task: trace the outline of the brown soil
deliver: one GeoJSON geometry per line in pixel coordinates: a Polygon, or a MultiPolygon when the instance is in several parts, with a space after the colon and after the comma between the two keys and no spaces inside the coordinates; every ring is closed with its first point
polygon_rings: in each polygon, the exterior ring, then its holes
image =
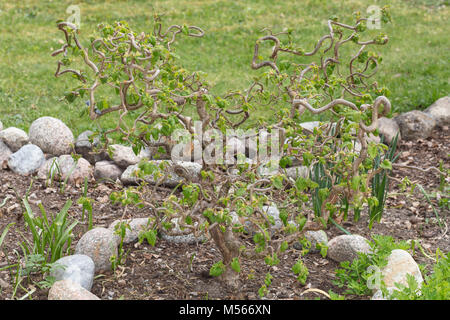
{"type": "MultiPolygon", "coordinates": [[[[126,245],[125,249],[128,253],[125,263],[114,272],[97,275],[94,281],[92,292],[102,299],[133,299],[137,300],[158,299],[258,299],[257,292],[269,268],[261,261],[242,262],[242,276],[243,284],[238,293],[230,292],[215,279],[208,275],[210,266],[221,258],[218,250],[210,243],[195,245],[169,243],[160,239],[154,248],[146,243],[126,245]],[[190,268],[190,259],[195,253],[195,257],[190,268]],[[248,279],[249,274],[253,275],[253,279],[248,279]]],[[[367,216],[363,215],[358,223],[349,219],[343,226],[352,233],[369,237],[374,234],[389,235],[397,239],[420,239],[423,247],[431,256],[438,247],[445,253],[450,249],[449,232],[438,226],[433,209],[418,188],[411,194],[399,191],[398,182],[391,179],[391,195],[387,201],[385,213],[380,223],[375,223],[371,231],[367,227],[367,216]]],[[[23,235],[31,240],[31,235],[25,228],[20,199],[28,192],[32,201],[41,200],[48,212],[56,214],[70,197],[74,204],[69,211],[70,218],[81,220],[82,209],[75,203],[82,193],[82,187],[66,187],[62,193],[58,184],[48,189],[36,179],[29,190],[32,178],[15,175],[10,170],[0,170],[0,205],[8,195],[13,196],[0,209],[0,232],[11,222],[16,222],[6,237],[0,252],[0,268],[16,263],[22,254],[19,244],[23,235]]],[[[339,294],[344,291],[332,283],[335,269],[339,267],[338,263],[328,259],[324,259],[318,254],[309,253],[302,259],[309,270],[307,285],[303,286],[298,283],[290,269],[301,252],[291,248],[277,267],[270,270],[273,277],[266,299],[315,299],[319,294],[311,292],[301,295],[308,288],[317,288],[326,292],[330,289],[339,294]]],[[[423,168],[437,166],[442,158],[445,168],[450,168],[450,131],[447,127],[435,130],[430,138],[411,142],[402,142],[397,149],[402,153],[397,163],[423,168]]],[[[114,220],[123,217],[146,217],[146,209],[132,209],[125,212],[123,207],[112,205],[108,199],[110,192],[119,189],[118,185],[90,183],[87,196],[96,200],[94,207],[94,225],[107,227],[114,220]]],[[[414,182],[420,183],[430,193],[437,191],[439,184],[439,174],[432,171],[425,172],[409,169],[393,169],[392,177],[399,180],[406,176],[414,182]]],[[[10,299],[13,295],[15,270],[0,270],[0,300],[10,299]]],[[[30,279],[24,278],[20,285],[29,290],[35,288],[32,299],[47,299],[48,290],[41,289],[31,280],[40,281],[39,274],[30,279]]],[[[447,227],[450,223],[449,209],[439,207],[435,198],[430,199],[447,227]]],[[[418,263],[427,265],[429,271],[432,261],[416,250],[414,257],[418,263]]],[[[75,243],[87,229],[86,223],[80,223],[75,230],[75,243]]],[[[344,233],[332,225],[327,231],[328,239],[344,233]]],[[[15,298],[23,297],[27,292],[18,286],[15,298]]],[[[367,299],[371,297],[350,297],[345,299],[367,299]]],[[[33,212],[38,212],[38,207],[32,203],[33,212]]],[[[164,193],[170,190],[160,190],[164,193]]]]}

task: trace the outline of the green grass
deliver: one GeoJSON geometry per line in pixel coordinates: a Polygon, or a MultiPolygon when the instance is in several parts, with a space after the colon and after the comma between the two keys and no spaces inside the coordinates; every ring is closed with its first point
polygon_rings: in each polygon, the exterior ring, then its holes
{"type": "Polygon", "coordinates": [[[79,4],[81,11],[81,25],[82,39],[86,40],[98,23],[125,20],[137,31],[151,31],[153,13],[164,13],[164,25],[184,23],[201,27],[207,32],[204,38],[182,38],[175,47],[185,67],[191,70],[201,70],[206,72],[214,93],[221,93],[229,89],[246,89],[255,73],[250,67],[255,40],[263,34],[259,31],[266,26],[280,32],[285,27],[294,29],[299,45],[308,49],[327,31],[326,22],[331,15],[338,15],[341,21],[351,23],[353,12],[359,10],[364,12],[370,4],[390,4],[393,23],[382,26],[381,32],[387,33],[391,39],[386,46],[377,48],[384,58],[377,77],[378,82],[390,89],[394,113],[425,108],[439,98],[448,94],[450,73],[448,63],[450,57],[448,29],[449,13],[448,1],[414,0],[372,1],[309,0],[297,1],[271,1],[265,0],[243,1],[168,0],[164,1],[85,1],[81,3],[70,1],[39,1],[35,0],[13,1],[0,0],[0,119],[5,127],[14,126],[27,130],[32,121],[41,116],[49,115],[62,119],[77,134],[93,126],[88,117],[80,118],[81,99],[71,106],[59,100],[70,87],[70,77],[55,78],[56,59],[49,54],[61,45],[62,33],[57,30],[55,21],[68,18],[66,10],[69,5],[79,4]]]}

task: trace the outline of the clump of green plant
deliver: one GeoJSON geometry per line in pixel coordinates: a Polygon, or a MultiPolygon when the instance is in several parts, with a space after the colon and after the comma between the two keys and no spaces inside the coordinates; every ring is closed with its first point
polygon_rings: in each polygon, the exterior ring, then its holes
{"type": "MultiPolygon", "coordinates": [[[[58,27],[64,34],[66,42],[53,55],[64,55],[58,62],[56,76],[72,74],[78,85],[64,95],[70,103],[86,95],[90,101],[81,108],[94,120],[107,114],[116,115],[117,127],[100,129],[99,133],[107,149],[109,133],[118,135],[121,141],[131,144],[136,154],[144,146],[173,157],[165,163],[141,162],[136,173],[143,185],[149,184],[144,177],[154,177],[154,191],[168,175],[167,166],[182,180],[169,196],[151,201],[145,199],[143,188],[132,188],[112,194],[112,200],[127,205],[149,206],[154,220],[152,230],[208,236],[220,251],[222,259],[212,264],[210,273],[235,290],[240,286],[241,259],[262,259],[267,267],[266,277],[259,293],[264,296],[272,280],[271,269],[282,261],[280,257],[309,230],[327,228],[329,221],[340,221],[349,209],[360,210],[366,205],[375,205],[378,199],[372,195],[370,183],[379,170],[374,165],[375,157],[384,153],[387,147],[368,140],[368,133],[376,133],[377,118],[390,112],[390,101],[383,95],[389,92],[370,80],[378,68],[381,57],[369,49],[372,45],[384,45],[388,40],[384,33],[363,41],[367,19],[357,14],[355,25],[347,25],[333,18],[328,21],[328,33],[322,37],[311,51],[300,48],[293,41],[292,31],[275,33],[265,28],[267,34],[256,41],[251,67],[262,70],[246,90],[229,91],[222,95],[212,95],[201,72],[189,72],[182,67],[172,45],[179,35],[201,37],[205,33],[198,26],[172,25],[163,31],[160,19],[156,17],[152,33],[135,33],[123,20],[112,25],[102,24],[86,46],[81,43],[76,26],[67,22],[58,22],[58,27]],[[320,165],[327,180],[322,186],[309,177],[289,177],[285,171],[295,160],[308,168],[320,165]],[[255,108],[262,106],[275,108],[273,123],[261,123],[259,129],[267,134],[251,141],[256,135],[247,122],[255,108]],[[301,125],[302,115],[307,111],[315,114],[330,113],[330,125],[322,125],[311,132],[304,131],[301,125]],[[202,167],[199,176],[191,174],[180,164],[179,160],[200,162],[202,167]],[[339,52],[343,45],[355,45],[354,55],[347,62],[339,52]],[[279,221],[263,208],[273,203],[281,208],[279,221]],[[312,191],[318,188],[320,204],[311,209],[312,191]],[[243,151],[233,149],[230,139],[237,139],[246,145],[243,151]],[[271,151],[264,157],[255,157],[253,151],[269,147],[271,151]],[[272,45],[267,60],[263,51],[266,44],[272,45]],[[275,173],[269,170],[274,163],[283,169],[275,173]],[[116,94],[107,95],[108,89],[116,94]]],[[[292,270],[302,284],[308,275],[303,265],[297,261],[292,270]]],[[[391,163],[385,158],[379,168],[388,169],[391,163]]],[[[384,8],[383,17],[390,17],[384,8]]]]}
{"type": "Polygon", "coordinates": [[[27,226],[32,235],[32,242],[25,239],[23,243],[23,246],[26,251],[26,254],[38,254],[43,256],[46,262],[52,263],[59,259],[65,255],[69,254],[73,236],[72,232],[74,228],[78,223],[77,221],[71,223],[68,218],[68,211],[71,206],[72,202],[69,198],[62,209],[54,216],[49,216],[41,203],[38,204],[40,210],[41,216],[35,215],[32,210],[27,200],[23,198],[23,203],[26,209],[23,215],[27,226]]]}
{"type": "Polygon", "coordinates": [[[118,254],[110,257],[111,264],[112,270],[116,270],[118,266],[123,264],[129,252],[125,252],[125,251],[123,247],[126,234],[127,230],[131,230],[131,228],[128,222],[126,221],[120,221],[115,225],[114,230],[114,234],[119,236],[120,240],[118,248],[118,254]]]}
{"type": "MultiPolygon", "coordinates": [[[[395,241],[391,236],[373,235],[372,240],[368,242],[370,246],[370,253],[358,253],[358,257],[352,261],[345,261],[340,263],[341,268],[336,270],[336,280],[334,280],[334,284],[341,288],[345,287],[346,289],[344,293],[354,295],[370,295],[373,293],[372,289],[368,285],[373,277],[382,275],[379,274],[374,275],[373,272],[381,269],[386,266],[388,257],[393,249],[409,250],[413,246],[405,241],[395,241]]],[[[380,284],[382,287],[382,278],[380,284]]]]}
{"type": "Polygon", "coordinates": [[[4,229],[2,232],[2,234],[0,236],[0,249],[2,246],[3,242],[5,238],[8,233],[9,228],[15,224],[16,223],[9,223],[4,229]]]}
{"type": "Polygon", "coordinates": [[[78,199],[77,203],[82,205],[82,215],[81,219],[83,222],[85,218],[85,214],[87,213],[88,223],[88,230],[91,230],[93,227],[93,205],[94,199],[87,197],[88,186],[87,182],[87,178],[85,178],[84,186],[83,191],[83,196],[78,199]]]}
{"type": "MultiPolygon", "coordinates": [[[[36,289],[28,290],[21,284],[25,279],[42,289],[47,289],[51,287],[55,280],[50,274],[55,269],[64,267],[56,263],[57,260],[66,255],[70,254],[70,248],[73,237],[73,229],[79,223],[76,221],[71,223],[68,218],[68,211],[73,201],[69,200],[65,204],[58,214],[53,216],[48,214],[41,203],[38,204],[40,211],[40,216],[33,213],[26,196],[22,201],[25,209],[23,215],[27,229],[29,230],[32,236],[31,242],[22,234],[23,241],[19,244],[23,254],[22,258],[17,252],[19,263],[6,266],[10,269],[16,268],[13,278],[13,293],[12,298],[16,297],[19,288],[27,292],[21,299],[27,298],[32,299],[32,295],[36,289]],[[39,279],[35,281],[33,275],[38,275],[39,279]]],[[[5,234],[6,229],[0,238],[0,244],[5,234]]]]}
{"type": "Polygon", "coordinates": [[[389,184],[389,171],[392,170],[392,163],[395,162],[399,155],[395,155],[398,139],[398,132],[397,134],[390,143],[388,151],[382,156],[378,153],[374,160],[374,169],[379,172],[375,173],[371,182],[372,186],[372,194],[376,199],[376,201],[373,201],[369,207],[369,227],[370,229],[375,221],[380,222],[384,208],[387,197],[388,188],[389,184]],[[389,160],[386,162],[383,160],[389,160]]]}

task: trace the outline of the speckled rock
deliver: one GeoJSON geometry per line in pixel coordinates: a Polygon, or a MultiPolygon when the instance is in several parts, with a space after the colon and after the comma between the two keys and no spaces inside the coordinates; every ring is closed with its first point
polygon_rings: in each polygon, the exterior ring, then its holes
{"type": "Polygon", "coordinates": [[[100,161],[95,163],[94,171],[94,175],[95,179],[100,180],[111,180],[116,181],[116,179],[120,178],[123,172],[123,170],[112,161],[108,161],[104,160],[105,161],[100,161]]]}
{"type": "Polygon", "coordinates": [[[60,178],[60,173],[58,169],[58,157],[51,157],[44,162],[39,169],[37,175],[38,179],[43,180],[47,180],[45,181],[50,182],[54,180],[59,180],[60,178]]]}
{"type": "Polygon", "coordinates": [[[399,249],[393,250],[388,258],[388,262],[386,266],[382,270],[383,277],[386,287],[395,287],[395,283],[399,283],[407,286],[407,280],[406,275],[409,274],[413,276],[416,280],[420,288],[423,282],[423,278],[419,267],[415,261],[412,257],[407,251],[399,249]]]}
{"type": "Polygon", "coordinates": [[[8,162],[7,161],[9,157],[12,153],[12,152],[6,144],[4,144],[0,139],[0,170],[2,169],[3,165],[4,162],[8,162]]]}
{"type": "Polygon", "coordinates": [[[27,133],[21,129],[13,127],[10,127],[0,131],[0,140],[4,142],[10,149],[13,153],[17,151],[29,141],[27,133]]]}
{"type": "Polygon", "coordinates": [[[33,173],[37,171],[45,161],[45,157],[42,151],[38,146],[31,144],[27,144],[21,148],[16,152],[10,155],[7,161],[8,167],[14,172],[23,175],[28,175],[33,173]]]}
{"type": "Polygon", "coordinates": [[[76,246],[75,254],[83,254],[89,256],[94,261],[96,274],[98,272],[111,270],[111,266],[110,257],[114,255],[117,256],[118,250],[119,237],[116,235],[109,229],[98,227],[88,231],[81,237],[76,246]]]}
{"type": "Polygon", "coordinates": [[[168,242],[177,243],[196,244],[201,243],[204,241],[206,241],[206,237],[202,236],[196,237],[192,234],[176,236],[172,236],[164,234],[162,234],[161,237],[164,240],[168,242]]]}
{"type": "Polygon", "coordinates": [[[66,256],[59,259],[54,263],[62,266],[61,268],[57,267],[49,274],[54,277],[56,281],[63,280],[70,280],[82,286],[86,290],[90,291],[92,287],[95,269],[95,265],[92,259],[88,256],[79,254],[74,255],[66,256]]]}
{"type": "Polygon", "coordinates": [[[103,151],[94,152],[92,148],[100,146],[100,140],[98,136],[94,137],[92,143],[89,139],[93,132],[88,130],[81,133],[77,138],[75,144],[75,151],[88,161],[93,165],[98,161],[107,160],[111,160],[107,152],[103,151]]]}
{"type": "Polygon", "coordinates": [[[50,289],[48,296],[48,300],[101,300],[97,296],[93,294],[81,286],[81,285],[70,280],[61,280],[55,282],[50,289]]]}
{"type": "MultiPolygon", "coordinates": [[[[162,185],[170,187],[174,187],[178,185],[183,179],[174,172],[172,166],[173,162],[170,160],[151,160],[150,162],[154,163],[155,165],[160,166],[162,162],[164,167],[164,172],[168,172],[168,176],[163,180],[162,185]]],[[[126,185],[133,184],[137,184],[139,180],[136,175],[136,171],[138,170],[138,165],[129,166],[122,174],[121,179],[122,183],[126,185]]],[[[188,175],[195,176],[199,176],[201,169],[201,165],[197,163],[191,162],[183,162],[181,161],[176,163],[184,168],[187,172],[188,175]]],[[[156,180],[154,174],[145,176],[145,180],[147,182],[153,184],[157,181],[164,176],[162,170],[160,173],[156,173],[156,180]]]]}
{"type": "Polygon", "coordinates": [[[430,136],[432,131],[436,124],[436,121],[430,115],[418,110],[414,110],[409,112],[404,113],[394,118],[398,125],[400,129],[401,135],[403,140],[408,140],[425,139],[430,136]]]}
{"type": "Polygon", "coordinates": [[[89,162],[83,158],[78,158],[77,162],[69,155],[63,155],[58,158],[59,164],[63,174],[62,179],[64,180],[68,177],[68,182],[74,184],[79,184],[83,183],[86,177],[90,181],[93,177],[93,169],[89,162]]]}
{"type": "Polygon", "coordinates": [[[441,98],[436,101],[425,110],[424,112],[430,116],[436,121],[436,125],[441,127],[446,125],[450,125],[450,96],[446,96],[441,98]]]}
{"type": "Polygon", "coordinates": [[[281,219],[280,218],[280,213],[277,207],[273,205],[271,206],[262,206],[262,211],[270,216],[274,218],[274,220],[275,224],[271,225],[271,228],[274,230],[279,230],[283,228],[283,223],[281,219]]]}
{"type": "Polygon", "coordinates": [[[236,164],[236,160],[235,157],[240,154],[245,157],[246,149],[245,142],[243,139],[239,139],[235,137],[231,137],[226,140],[225,151],[224,158],[225,164],[236,164]]]}
{"type": "MultiPolygon", "coordinates": [[[[328,238],[326,233],[322,230],[317,230],[319,231],[306,231],[304,236],[311,244],[310,252],[311,252],[315,253],[320,251],[315,246],[319,243],[328,246],[328,238]]],[[[302,246],[299,242],[295,242],[293,246],[296,249],[301,250],[302,246]]]]}
{"type": "Polygon", "coordinates": [[[45,162],[41,167],[38,172],[38,178],[44,180],[50,180],[52,179],[57,180],[66,181],[71,184],[79,185],[83,183],[86,177],[90,181],[93,177],[93,169],[89,162],[83,158],[79,158],[76,163],[72,156],[68,155],[63,155],[59,157],[53,157],[45,161],[45,162]]]}
{"type": "Polygon", "coordinates": [[[29,129],[29,138],[30,142],[40,147],[43,152],[57,156],[65,154],[70,154],[72,150],[72,146],[74,142],[74,137],[72,132],[61,120],[51,117],[46,116],[37,119],[32,123],[29,129]]]}
{"type": "Polygon", "coordinates": [[[121,221],[128,223],[129,227],[126,228],[126,231],[124,239],[124,243],[130,243],[138,240],[139,233],[143,230],[145,230],[148,224],[149,219],[147,218],[134,218],[136,219],[120,220],[116,220],[112,222],[108,228],[109,229],[113,231],[114,231],[117,224],[121,221]]]}
{"type": "MultiPolygon", "coordinates": [[[[330,123],[328,122],[322,122],[322,125],[320,125],[320,121],[309,121],[311,122],[306,122],[300,123],[300,125],[303,129],[303,134],[311,134],[314,132],[314,128],[322,127],[324,131],[325,130],[328,129],[330,125],[330,123]]],[[[333,122],[333,127],[335,127],[335,125],[333,122]]]]}
{"type": "Polygon", "coordinates": [[[359,256],[357,254],[358,252],[365,253],[370,253],[370,247],[368,243],[367,244],[367,239],[359,235],[341,235],[332,239],[328,242],[328,246],[327,257],[338,262],[347,261],[352,261],[359,256]]]}
{"type": "MultiPolygon", "coordinates": [[[[173,227],[170,231],[161,230],[161,238],[168,242],[179,243],[185,243],[189,244],[200,243],[207,239],[202,235],[198,235],[197,237],[191,232],[187,229],[181,228],[178,222],[178,219],[175,218],[171,220],[173,227]]],[[[195,221],[194,226],[198,225],[195,221]]]]}
{"type": "Polygon", "coordinates": [[[300,177],[307,178],[309,177],[310,171],[308,167],[304,166],[299,166],[295,167],[292,167],[286,168],[286,173],[287,177],[291,178],[295,181],[296,179],[300,177]]]}
{"type": "MultiPolygon", "coordinates": [[[[193,142],[189,141],[190,142],[185,142],[181,141],[172,147],[171,152],[169,159],[177,162],[180,161],[190,162],[196,159],[201,159],[202,155],[202,148],[201,143],[198,139],[194,139],[193,142]]],[[[158,151],[151,152],[156,156],[158,153],[158,151]]]]}
{"type": "Polygon", "coordinates": [[[400,129],[397,123],[394,119],[386,118],[387,117],[382,117],[378,119],[377,126],[379,133],[379,134],[384,136],[384,138],[383,142],[389,144],[391,143],[394,138],[397,134],[398,132],[398,141],[402,140],[401,139],[401,136],[400,129]]]}
{"type": "Polygon", "coordinates": [[[112,159],[119,167],[124,169],[130,166],[138,163],[141,159],[146,158],[150,158],[150,152],[147,148],[142,149],[138,155],[136,155],[131,147],[117,144],[110,145],[110,149],[112,152],[112,159]]]}

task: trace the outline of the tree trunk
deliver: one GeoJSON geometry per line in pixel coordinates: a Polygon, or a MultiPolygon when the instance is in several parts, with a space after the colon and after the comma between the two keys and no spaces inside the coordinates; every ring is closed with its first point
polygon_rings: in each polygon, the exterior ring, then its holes
{"type": "Polygon", "coordinates": [[[218,278],[227,286],[235,292],[239,287],[239,274],[232,269],[230,265],[233,258],[238,257],[239,253],[239,242],[234,236],[231,230],[231,228],[227,228],[223,233],[218,225],[210,229],[210,233],[215,243],[222,255],[223,259],[223,263],[225,266],[225,271],[218,278]]]}

